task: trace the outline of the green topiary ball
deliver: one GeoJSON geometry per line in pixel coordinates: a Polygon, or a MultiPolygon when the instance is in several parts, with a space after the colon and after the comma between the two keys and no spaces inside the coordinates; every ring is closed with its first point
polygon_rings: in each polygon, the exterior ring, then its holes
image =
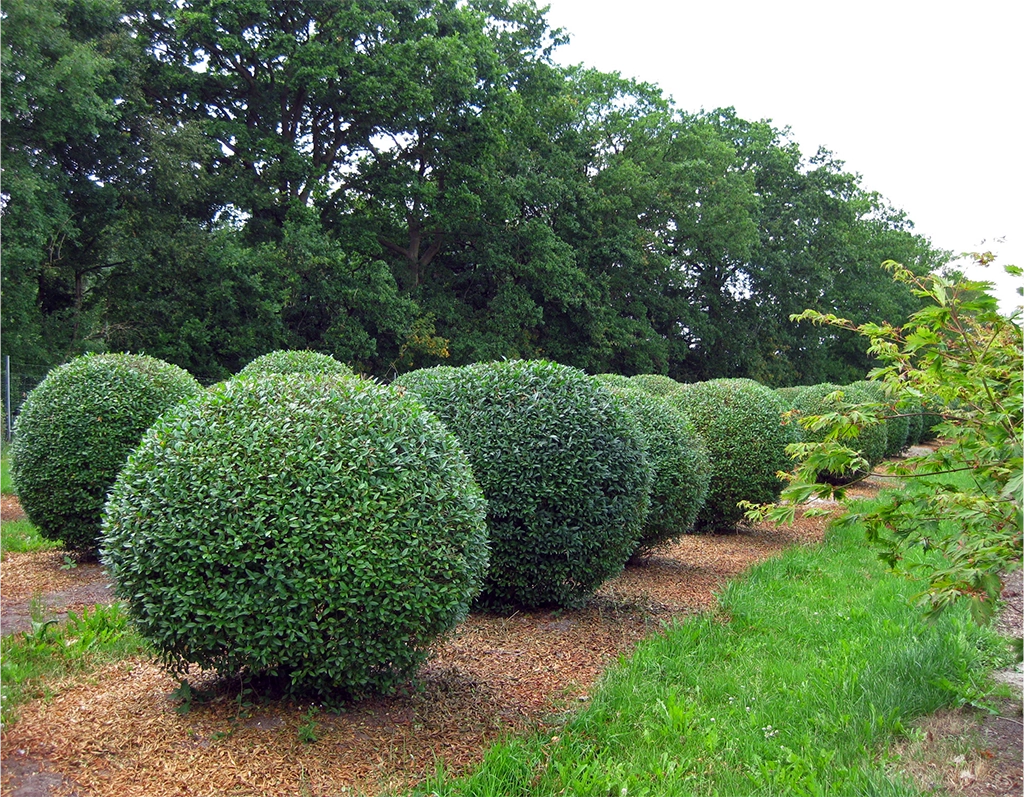
{"type": "Polygon", "coordinates": [[[916,396],[904,394],[897,405],[898,411],[905,415],[908,422],[908,429],[906,445],[908,448],[919,444],[922,438],[924,422],[923,417],[923,402],[916,396]]]}
{"type": "Polygon", "coordinates": [[[686,390],[688,386],[678,382],[667,376],[658,374],[641,374],[630,377],[630,382],[635,386],[646,392],[656,395],[662,396],[666,396],[682,392],[686,390]]]}
{"type": "MultiPolygon", "coordinates": [[[[872,467],[884,460],[888,454],[889,448],[889,433],[892,428],[887,421],[882,421],[860,429],[858,438],[860,451],[872,467]]],[[[842,387],[846,404],[870,404],[884,402],[884,395],[877,384],[864,381],[860,381],[842,387]]],[[[904,440],[907,427],[904,422],[903,429],[904,440]]]]}
{"type": "Polygon", "coordinates": [[[357,694],[388,691],[409,677],[425,656],[430,643],[464,617],[479,589],[488,559],[484,500],[458,443],[419,402],[392,389],[352,377],[267,376],[233,380],[166,415],[148,433],[118,479],[106,510],[102,556],[138,627],[173,672],[181,673],[190,663],[225,673],[247,672],[279,675],[297,692],[357,694]]]}
{"type": "Polygon", "coordinates": [[[608,388],[634,423],[644,445],[652,471],[651,508],[644,525],[635,555],[646,555],[664,543],[692,530],[698,513],[705,501],[711,475],[710,463],[704,442],[696,432],[692,422],[679,410],[663,398],[635,388],[612,385],[608,388]]]}
{"type": "MultiPolygon", "coordinates": [[[[830,414],[843,411],[850,403],[845,400],[847,389],[832,383],[822,383],[800,388],[793,402],[793,409],[798,413],[797,418],[830,414]],[[838,396],[843,396],[843,400],[839,400],[838,396]]],[[[871,456],[875,456],[884,439],[885,429],[884,425],[874,425],[861,430],[858,437],[844,442],[849,447],[860,452],[871,463],[871,456]]],[[[844,484],[867,475],[862,471],[854,471],[839,474],[833,471],[823,471],[818,474],[818,480],[833,484],[844,484]]],[[[807,442],[819,442],[825,439],[828,430],[803,429],[803,440],[807,442]]]]}
{"type": "Polygon", "coordinates": [[[884,386],[880,382],[865,380],[846,386],[863,392],[870,396],[869,400],[884,405],[886,436],[886,445],[883,457],[896,457],[906,448],[909,431],[909,421],[905,415],[895,407],[895,403],[886,396],[884,386]]]}
{"type": "Polygon", "coordinates": [[[492,550],[491,566],[480,603],[489,606],[577,605],[605,580],[620,571],[636,546],[649,505],[650,472],[643,449],[631,422],[607,390],[578,369],[543,361],[507,361],[458,368],[417,371],[401,376],[395,381],[418,394],[458,437],[468,455],[488,503],[488,520],[492,550]]]}
{"type": "Polygon", "coordinates": [[[717,379],[691,385],[683,392],[669,397],[690,418],[707,446],[712,472],[708,495],[695,524],[696,531],[709,532],[734,528],[743,518],[745,512],[736,505],[742,500],[758,503],[775,501],[784,485],[777,472],[789,470],[792,464],[785,447],[798,439],[791,424],[783,423],[784,405],[773,390],[748,379],[717,379]]]}
{"type": "Polygon", "coordinates": [[[594,378],[606,387],[635,388],[639,388],[635,383],[631,382],[630,378],[622,375],[609,373],[598,374],[594,378]]]}
{"type": "Polygon", "coordinates": [[[799,394],[807,386],[789,386],[791,387],[774,388],[776,394],[780,399],[787,410],[793,409],[795,400],[799,394]]]}
{"type": "Polygon", "coordinates": [[[17,420],[12,448],[12,480],[27,516],[46,539],[62,541],[67,548],[88,554],[96,550],[104,504],[121,468],[150,425],[167,409],[202,392],[200,384],[183,369],[152,357],[129,354],[84,355],[50,371],[44,380],[28,394],[17,420]]]}
{"type": "Polygon", "coordinates": [[[277,350],[258,357],[243,368],[235,377],[245,377],[266,374],[318,374],[353,375],[352,369],[347,365],[326,354],[307,350],[296,351],[284,350],[277,350]]]}

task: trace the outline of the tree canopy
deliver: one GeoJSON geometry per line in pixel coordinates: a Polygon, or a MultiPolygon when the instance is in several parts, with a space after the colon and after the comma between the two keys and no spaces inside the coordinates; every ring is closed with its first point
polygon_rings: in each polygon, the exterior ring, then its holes
{"type": "Polygon", "coordinates": [[[872,364],[849,331],[795,326],[788,317],[804,309],[900,322],[920,306],[910,290],[895,290],[880,264],[890,258],[926,274],[946,258],[829,151],[804,156],[785,128],[739,118],[732,109],[685,113],[656,86],[587,68],[558,66],[551,55],[564,38],[530,0],[367,0],[356,5],[344,0],[9,0],[3,7],[3,351],[16,360],[56,364],[87,349],[143,351],[184,367],[206,382],[223,378],[260,354],[283,347],[327,352],[366,373],[387,376],[419,366],[518,357],[544,357],[597,372],[664,373],[682,381],[748,376],[772,385],[860,379],[872,364]]]}

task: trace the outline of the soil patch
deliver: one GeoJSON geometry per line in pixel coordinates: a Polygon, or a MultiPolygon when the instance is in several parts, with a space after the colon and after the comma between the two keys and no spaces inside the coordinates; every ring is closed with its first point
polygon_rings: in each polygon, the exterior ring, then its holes
{"type": "Polygon", "coordinates": [[[0,521],[15,521],[25,519],[26,515],[20,504],[17,497],[13,495],[3,494],[0,497],[0,521]]]}

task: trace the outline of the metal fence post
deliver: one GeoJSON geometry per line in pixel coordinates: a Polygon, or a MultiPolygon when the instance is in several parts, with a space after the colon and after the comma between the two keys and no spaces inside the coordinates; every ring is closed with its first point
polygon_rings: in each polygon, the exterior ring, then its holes
{"type": "Polygon", "coordinates": [[[12,432],[13,416],[11,396],[11,366],[10,355],[5,355],[4,360],[4,434],[6,442],[10,443],[12,440],[12,432]]]}

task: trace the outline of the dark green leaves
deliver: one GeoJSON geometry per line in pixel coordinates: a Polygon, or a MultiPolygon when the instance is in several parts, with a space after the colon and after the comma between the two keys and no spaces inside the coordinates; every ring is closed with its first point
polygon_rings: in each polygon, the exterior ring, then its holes
{"type": "Polygon", "coordinates": [[[637,432],[610,394],[582,371],[544,361],[509,361],[409,372],[395,382],[419,396],[458,437],[466,451],[489,504],[488,518],[492,548],[492,563],[481,602],[493,605],[518,604],[530,606],[574,604],[587,597],[606,579],[620,570],[634,549],[648,510],[649,468],[637,432]]]}
{"type": "Polygon", "coordinates": [[[411,675],[434,639],[463,617],[478,592],[488,559],[483,499],[458,444],[416,400],[354,377],[294,375],[242,377],[223,384],[166,418],[147,436],[119,479],[107,510],[103,555],[140,629],[175,671],[192,663],[230,673],[277,671],[299,690],[359,692],[389,690],[411,675]]]}
{"type": "Polygon", "coordinates": [[[81,357],[54,370],[28,396],[17,421],[12,452],[12,476],[21,502],[30,519],[47,539],[62,540],[68,548],[92,552],[98,542],[103,507],[108,493],[130,453],[138,444],[148,427],[167,409],[202,392],[198,382],[182,369],[151,357],[141,355],[113,354],[81,357]]]}

